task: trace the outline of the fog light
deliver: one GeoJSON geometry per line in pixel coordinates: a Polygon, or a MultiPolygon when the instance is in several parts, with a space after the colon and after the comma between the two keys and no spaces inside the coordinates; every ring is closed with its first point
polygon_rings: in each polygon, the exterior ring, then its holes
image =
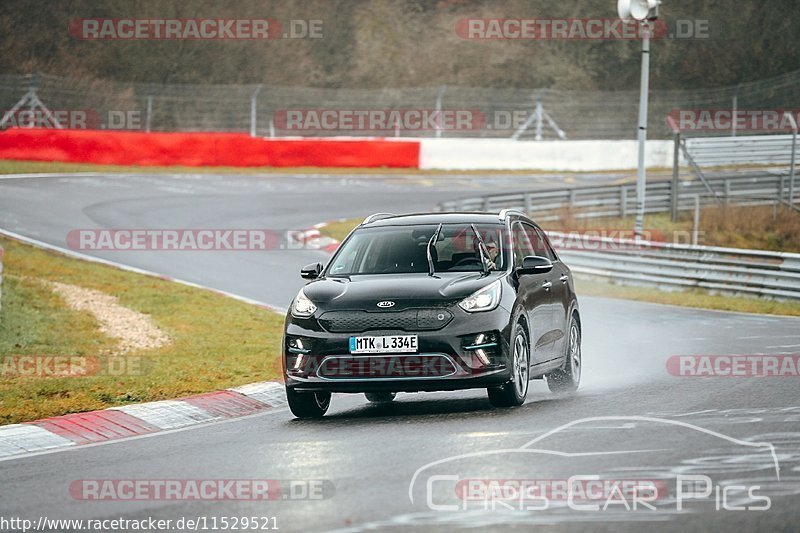
{"type": "Polygon", "coordinates": [[[471,352],[475,356],[482,366],[488,366],[492,364],[492,358],[496,355],[496,351],[498,347],[497,336],[494,332],[485,332],[477,335],[471,339],[465,339],[463,349],[466,352],[471,352]]]}
{"type": "Polygon", "coordinates": [[[486,353],[483,349],[479,349],[475,351],[475,353],[478,358],[484,366],[490,364],[490,361],[487,354],[486,353]]]}
{"type": "Polygon", "coordinates": [[[310,344],[308,341],[304,341],[300,338],[291,337],[287,339],[288,350],[290,353],[301,354],[307,354],[311,351],[310,348],[310,344]]]}

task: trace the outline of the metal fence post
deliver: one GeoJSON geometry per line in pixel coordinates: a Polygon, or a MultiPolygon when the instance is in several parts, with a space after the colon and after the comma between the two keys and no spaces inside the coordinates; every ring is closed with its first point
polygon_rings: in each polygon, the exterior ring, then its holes
{"type": "Polygon", "coordinates": [[[794,188],[795,178],[796,156],[796,152],[798,129],[797,124],[792,116],[793,128],[793,136],[791,157],[790,170],[789,200],[790,207],[794,205],[794,188]]]}
{"type": "Polygon", "coordinates": [[[627,217],[627,187],[623,186],[620,189],[620,217],[623,218],[627,217]]]}
{"type": "Polygon", "coordinates": [[[446,90],[446,86],[441,86],[437,91],[435,101],[436,127],[435,137],[440,138],[442,134],[441,119],[442,105],[442,101],[444,94],[446,90]]]}
{"type": "Polygon", "coordinates": [[[726,206],[728,206],[730,202],[731,188],[729,179],[724,180],[724,196],[725,194],[724,202],[726,206]]]}
{"type": "Polygon", "coordinates": [[[695,194],[694,199],[694,221],[692,237],[692,243],[695,247],[698,245],[699,235],[700,211],[700,196],[695,194]]]}
{"type": "Polygon", "coordinates": [[[677,221],[678,213],[679,196],[680,176],[679,163],[680,165],[680,132],[675,130],[674,137],[674,143],[673,166],[671,188],[670,207],[671,219],[673,222],[677,221]]]}
{"type": "Polygon", "coordinates": [[[149,133],[151,130],[152,106],[152,102],[153,98],[151,94],[148,94],[146,104],[146,112],[145,127],[145,131],[149,133]]]}
{"type": "Polygon", "coordinates": [[[258,95],[262,88],[260,83],[256,88],[251,97],[250,116],[250,133],[251,137],[256,137],[257,121],[257,99],[258,95]]]}

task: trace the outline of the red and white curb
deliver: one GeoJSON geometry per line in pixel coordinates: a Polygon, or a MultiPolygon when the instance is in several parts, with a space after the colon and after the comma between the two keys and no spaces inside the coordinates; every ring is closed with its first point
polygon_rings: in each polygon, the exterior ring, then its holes
{"type": "Polygon", "coordinates": [[[320,230],[330,222],[324,222],[315,225],[308,229],[298,231],[291,234],[292,239],[296,245],[315,250],[320,250],[329,253],[333,253],[339,247],[340,241],[321,234],[320,230]]]}
{"type": "Polygon", "coordinates": [[[269,410],[286,407],[286,398],[283,384],[275,382],[260,382],[216,392],[208,393],[175,400],[168,400],[117,407],[104,410],[58,416],[31,422],[0,427],[0,459],[63,448],[99,443],[189,427],[195,425],[252,415],[269,410]]]}

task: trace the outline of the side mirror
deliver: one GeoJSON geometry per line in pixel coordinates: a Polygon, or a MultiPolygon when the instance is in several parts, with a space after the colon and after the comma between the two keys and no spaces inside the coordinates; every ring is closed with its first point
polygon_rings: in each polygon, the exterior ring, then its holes
{"type": "Polygon", "coordinates": [[[517,269],[518,274],[541,274],[549,272],[553,269],[553,263],[548,258],[537,256],[528,256],[523,259],[522,266],[517,269]]]}
{"type": "Polygon", "coordinates": [[[321,274],[324,266],[320,263],[313,263],[306,266],[302,268],[300,272],[302,278],[307,279],[317,279],[321,274]]]}

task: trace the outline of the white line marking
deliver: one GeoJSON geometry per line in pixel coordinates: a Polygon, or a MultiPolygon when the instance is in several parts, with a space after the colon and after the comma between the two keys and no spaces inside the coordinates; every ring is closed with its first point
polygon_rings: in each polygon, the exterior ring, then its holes
{"type": "Polygon", "coordinates": [[[100,264],[143,275],[172,281],[183,285],[210,291],[249,304],[263,307],[280,314],[285,314],[287,309],[218,289],[188,281],[127,265],[81,253],[50,244],[34,239],[0,228],[0,234],[5,236],[31,245],[36,247],[53,251],[65,255],[83,260],[100,264]]]}

